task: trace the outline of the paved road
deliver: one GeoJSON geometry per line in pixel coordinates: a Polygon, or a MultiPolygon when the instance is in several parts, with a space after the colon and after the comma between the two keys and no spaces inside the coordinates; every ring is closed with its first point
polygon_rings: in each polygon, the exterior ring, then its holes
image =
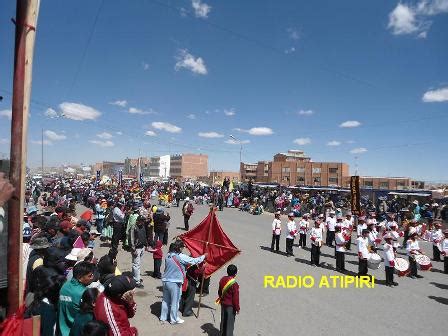
{"type": "MultiPolygon", "coordinates": [[[[330,335],[334,336],[351,334],[372,335],[422,335],[428,333],[432,335],[444,335],[448,329],[447,310],[448,306],[448,275],[441,273],[444,263],[436,262],[432,272],[422,272],[424,279],[396,278],[400,285],[394,288],[387,287],[378,282],[372,289],[340,288],[310,288],[276,289],[263,287],[264,275],[291,275],[300,276],[312,275],[318,282],[322,276],[342,275],[334,270],[335,262],[332,249],[323,246],[321,260],[326,266],[317,268],[309,265],[310,251],[294,248],[295,257],[287,257],[269,252],[272,216],[267,214],[255,216],[239,212],[234,209],[225,209],[217,214],[223,228],[233,241],[244,252],[233,261],[239,268],[238,280],[241,290],[241,312],[236,321],[235,335],[245,336],[298,335],[330,335]]],[[[199,319],[192,317],[186,318],[183,325],[161,325],[158,321],[161,298],[161,281],[154,279],[148,275],[143,276],[145,289],[136,291],[138,310],[131,323],[139,328],[140,335],[219,335],[220,312],[213,303],[216,295],[218,279],[226,273],[224,268],[212,277],[209,296],[204,297],[199,319]]],[[[184,231],[175,227],[183,226],[180,208],[170,208],[171,217],[170,238],[184,231]]],[[[190,226],[196,225],[207,215],[208,207],[199,205],[192,217],[190,226]]],[[[349,271],[357,272],[357,263],[356,246],[346,257],[346,267],[349,271]]],[[[131,255],[124,251],[119,252],[119,268],[123,271],[130,271],[131,255]]],[[[149,253],[144,256],[144,271],[152,271],[152,257],[149,253]]],[[[380,270],[370,271],[378,280],[384,280],[384,269],[381,265],[380,270]]],[[[107,247],[99,247],[96,255],[101,256],[107,252],[107,247]]],[[[430,256],[431,246],[427,243],[421,243],[430,256]]],[[[282,235],[281,250],[285,249],[285,239],[282,235]]]]}

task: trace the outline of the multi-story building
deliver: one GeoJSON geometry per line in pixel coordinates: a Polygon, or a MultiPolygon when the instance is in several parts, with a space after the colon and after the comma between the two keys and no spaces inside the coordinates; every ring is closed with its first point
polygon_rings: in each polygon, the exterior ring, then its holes
{"type": "Polygon", "coordinates": [[[238,182],[240,179],[240,173],[238,172],[224,171],[210,171],[209,175],[209,179],[210,179],[212,183],[218,181],[222,182],[225,178],[229,178],[231,180],[229,181],[238,182]]]}
{"type": "MultiPolygon", "coordinates": [[[[364,189],[375,189],[398,190],[424,189],[424,182],[420,181],[414,181],[408,177],[378,177],[364,176],[360,176],[360,187],[364,189]]],[[[350,177],[344,177],[344,187],[350,187],[350,177]]]]}
{"type": "Polygon", "coordinates": [[[94,166],[94,171],[101,171],[101,175],[107,175],[109,176],[118,175],[119,170],[124,171],[124,162],[116,162],[102,161],[104,162],[96,163],[94,166]]]}
{"type": "Polygon", "coordinates": [[[140,157],[140,161],[138,158],[134,159],[126,158],[124,162],[124,167],[123,174],[133,176],[137,176],[139,172],[139,168],[138,166],[140,162],[140,171],[143,175],[144,176],[150,176],[150,158],[144,157],[140,157]]]}
{"type": "Polygon", "coordinates": [[[241,162],[240,165],[240,173],[241,179],[242,181],[246,181],[253,180],[258,182],[257,176],[258,164],[256,163],[247,163],[241,162]]]}
{"type": "Polygon", "coordinates": [[[200,154],[188,154],[184,154],[172,155],[170,158],[170,168],[169,166],[170,177],[175,178],[189,178],[208,177],[208,155],[200,154]]]}

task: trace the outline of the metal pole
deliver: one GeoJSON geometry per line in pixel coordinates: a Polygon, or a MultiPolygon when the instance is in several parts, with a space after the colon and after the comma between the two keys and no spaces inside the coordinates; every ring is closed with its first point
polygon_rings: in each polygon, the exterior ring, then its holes
{"type": "Polygon", "coordinates": [[[242,161],[242,143],[240,139],[240,164],[242,161]]]}
{"type": "Polygon", "coordinates": [[[40,0],[17,0],[14,60],[13,89],[11,130],[10,171],[10,181],[15,189],[13,195],[8,205],[8,258],[7,262],[8,276],[8,289],[7,293],[8,305],[8,313],[11,314],[17,310],[23,301],[22,260],[22,223],[24,204],[25,178],[27,155],[27,137],[29,104],[31,91],[33,56],[35,34],[40,0]]]}
{"type": "Polygon", "coordinates": [[[41,171],[42,177],[43,179],[44,171],[44,132],[42,127],[41,142],[41,171]]]}

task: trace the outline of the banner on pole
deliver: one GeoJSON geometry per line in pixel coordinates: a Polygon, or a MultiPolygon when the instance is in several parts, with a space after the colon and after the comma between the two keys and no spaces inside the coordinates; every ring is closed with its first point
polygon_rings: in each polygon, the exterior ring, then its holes
{"type": "Polygon", "coordinates": [[[351,176],[350,183],[351,204],[351,210],[352,214],[356,215],[360,215],[361,214],[360,195],[360,187],[359,176],[351,176]]]}

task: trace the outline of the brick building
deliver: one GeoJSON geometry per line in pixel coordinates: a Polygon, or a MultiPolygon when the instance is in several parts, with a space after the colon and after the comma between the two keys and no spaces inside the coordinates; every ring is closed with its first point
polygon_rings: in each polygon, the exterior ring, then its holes
{"type": "MultiPolygon", "coordinates": [[[[415,181],[410,178],[406,177],[378,177],[364,176],[360,176],[360,187],[366,189],[378,189],[399,190],[422,189],[425,187],[424,182],[420,181],[415,181]]],[[[350,187],[350,177],[344,177],[344,187],[350,187]]]]}
{"type": "Polygon", "coordinates": [[[169,166],[170,177],[175,178],[189,178],[208,177],[208,155],[200,154],[191,154],[187,153],[187,154],[172,155],[170,158],[170,168],[169,166]]]}
{"type": "Polygon", "coordinates": [[[225,178],[230,178],[231,181],[238,182],[240,179],[240,174],[239,172],[221,171],[210,171],[209,175],[209,179],[210,179],[212,183],[218,181],[222,182],[224,179],[225,178]]]}

